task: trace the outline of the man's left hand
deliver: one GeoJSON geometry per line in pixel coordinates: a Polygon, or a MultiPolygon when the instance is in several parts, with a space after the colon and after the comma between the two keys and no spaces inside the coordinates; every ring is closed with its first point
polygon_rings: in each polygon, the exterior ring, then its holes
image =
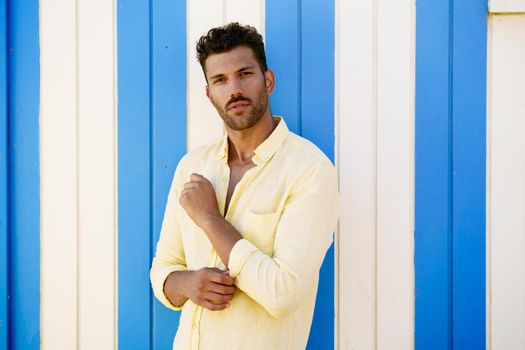
{"type": "Polygon", "coordinates": [[[188,215],[194,222],[199,227],[203,228],[207,220],[222,217],[219,211],[215,192],[213,186],[210,181],[203,176],[195,173],[190,175],[190,181],[184,185],[184,189],[180,192],[179,201],[181,205],[188,215]]]}

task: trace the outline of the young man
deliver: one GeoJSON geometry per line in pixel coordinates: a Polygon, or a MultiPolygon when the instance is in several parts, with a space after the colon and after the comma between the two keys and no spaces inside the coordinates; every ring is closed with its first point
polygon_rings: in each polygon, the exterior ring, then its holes
{"type": "MultiPolygon", "coordinates": [[[[326,252],[332,242],[333,232],[338,216],[338,199],[336,172],[330,161],[315,145],[289,131],[284,120],[271,114],[268,97],[274,89],[274,73],[267,69],[263,41],[254,28],[233,23],[226,26],[212,29],[197,43],[197,52],[206,80],[206,94],[224,122],[226,134],[220,142],[190,152],[179,162],[169,195],[160,238],[151,270],[151,281],[155,295],[167,307],[182,311],[179,328],[174,341],[174,349],[305,349],[312,320],[320,267],[326,252]]],[[[320,123],[332,116],[319,116],[320,123]]]]}

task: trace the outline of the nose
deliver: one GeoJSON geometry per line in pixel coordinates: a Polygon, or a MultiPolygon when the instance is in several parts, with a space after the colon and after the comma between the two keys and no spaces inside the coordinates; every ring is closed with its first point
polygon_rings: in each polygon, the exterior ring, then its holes
{"type": "Polygon", "coordinates": [[[230,87],[229,85],[230,91],[230,97],[239,96],[239,95],[243,95],[243,91],[242,84],[240,80],[241,79],[230,79],[230,87]]]}

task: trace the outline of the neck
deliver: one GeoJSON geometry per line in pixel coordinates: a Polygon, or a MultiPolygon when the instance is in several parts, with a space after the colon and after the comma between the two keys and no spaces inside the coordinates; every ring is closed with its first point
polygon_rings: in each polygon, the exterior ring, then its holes
{"type": "Polygon", "coordinates": [[[265,113],[257,123],[253,126],[251,128],[238,131],[226,127],[229,143],[229,150],[228,155],[229,163],[238,163],[243,164],[251,162],[251,158],[253,157],[255,149],[272,133],[276,125],[270,113],[265,113]]]}

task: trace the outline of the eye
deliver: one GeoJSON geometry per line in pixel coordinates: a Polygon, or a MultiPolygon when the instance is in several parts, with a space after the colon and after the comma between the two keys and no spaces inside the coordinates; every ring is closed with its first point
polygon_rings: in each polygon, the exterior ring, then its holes
{"type": "Polygon", "coordinates": [[[225,78],[224,77],[221,77],[214,79],[213,84],[215,85],[223,83],[225,80],[225,78]]]}
{"type": "Polygon", "coordinates": [[[252,73],[248,71],[244,71],[240,73],[240,76],[243,77],[253,74],[252,73]]]}

